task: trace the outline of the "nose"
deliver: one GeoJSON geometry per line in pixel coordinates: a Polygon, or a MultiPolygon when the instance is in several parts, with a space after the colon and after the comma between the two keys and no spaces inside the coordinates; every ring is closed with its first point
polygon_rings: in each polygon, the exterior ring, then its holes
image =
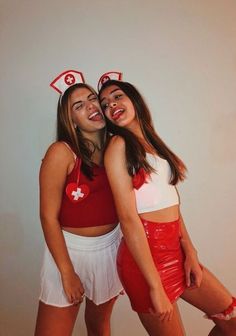
{"type": "Polygon", "coordinates": [[[93,108],[94,108],[94,106],[93,102],[89,101],[87,104],[87,109],[90,110],[93,108]]]}
{"type": "Polygon", "coordinates": [[[114,101],[110,101],[109,106],[112,108],[117,106],[117,103],[114,101]]]}

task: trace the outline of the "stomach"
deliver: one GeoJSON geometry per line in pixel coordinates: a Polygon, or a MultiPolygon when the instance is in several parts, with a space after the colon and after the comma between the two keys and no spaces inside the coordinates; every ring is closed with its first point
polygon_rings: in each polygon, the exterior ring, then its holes
{"type": "Polygon", "coordinates": [[[68,227],[62,227],[63,230],[71,233],[77,235],[90,237],[94,237],[103,235],[113,230],[118,224],[119,223],[115,223],[113,224],[109,224],[101,226],[89,227],[78,228],[68,227]]]}
{"type": "Polygon", "coordinates": [[[162,223],[160,222],[171,222],[179,219],[180,215],[179,204],[177,204],[166,208],[154,211],[142,213],[139,214],[140,218],[149,221],[162,223]]]}

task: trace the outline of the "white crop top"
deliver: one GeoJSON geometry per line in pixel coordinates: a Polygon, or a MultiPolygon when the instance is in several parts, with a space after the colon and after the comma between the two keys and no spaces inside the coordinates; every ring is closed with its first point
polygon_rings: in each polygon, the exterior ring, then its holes
{"type": "Polygon", "coordinates": [[[134,189],[135,191],[136,203],[138,214],[158,210],[169,207],[174,205],[179,204],[179,197],[175,186],[169,183],[171,175],[171,170],[168,161],[150,153],[146,153],[147,162],[157,171],[150,174],[147,180],[147,183],[144,183],[138,190],[134,189]]]}

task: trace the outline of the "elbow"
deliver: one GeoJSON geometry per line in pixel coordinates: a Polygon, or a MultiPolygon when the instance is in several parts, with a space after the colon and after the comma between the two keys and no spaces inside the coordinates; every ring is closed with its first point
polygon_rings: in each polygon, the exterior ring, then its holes
{"type": "Polygon", "coordinates": [[[125,223],[131,223],[140,218],[139,217],[139,216],[135,214],[129,213],[128,211],[126,212],[121,212],[119,213],[118,211],[118,215],[120,222],[125,223]]]}
{"type": "Polygon", "coordinates": [[[60,224],[59,223],[57,216],[54,216],[50,214],[46,213],[42,211],[41,210],[39,215],[42,227],[44,229],[51,226],[51,225],[55,225],[55,223],[56,223],[60,224]]]}
{"type": "Polygon", "coordinates": [[[50,220],[50,216],[46,213],[43,211],[41,209],[39,214],[40,220],[42,224],[50,220]]]}

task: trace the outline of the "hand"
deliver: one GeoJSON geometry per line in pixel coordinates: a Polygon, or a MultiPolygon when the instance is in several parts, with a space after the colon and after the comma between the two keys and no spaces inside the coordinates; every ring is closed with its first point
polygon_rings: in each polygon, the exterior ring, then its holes
{"type": "Polygon", "coordinates": [[[193,253],[194,254],[186,254],[185,265],[184,263],[186,281],[187,287],[192,288],[200,287],[202,280],[202,270],[199,264],[199,261],[197,257],[197,254],[193,253]]]}
{"type": "Polygon", "coordinates": [[[71,273],[63,274],[61,275],[62,281],[63,286],[64,290],[69,302],[74,304],[78,304],[82,302],[83,301],[84,293],[84,289],[80,279],[78,275],[74,272],[69,272],[71,273]]]}
{"type": "Polygon", "coordinates": [[[162,322],[166,321],[170,321],[173,315],[173,307],[163,288],[156,288],[150,290],[150,295],[154,309],[149,310],[151,314],[153,314],[157,315],[162,322]]]}

